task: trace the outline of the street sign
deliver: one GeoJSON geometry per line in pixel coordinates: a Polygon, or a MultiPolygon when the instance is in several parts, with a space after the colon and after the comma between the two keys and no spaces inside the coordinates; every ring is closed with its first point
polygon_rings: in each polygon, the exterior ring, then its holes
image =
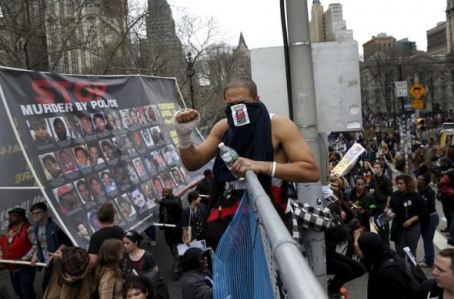
{"type": "Polygon", "coordinates": [[[407,81],[395,81],[395,91],[396,97],[400,98],[401,97],[407,97],[408,95],[408,88],[407,81]]]}
{"type": "Polygon", "coordinates": [[[412,108],[415,109],[424,109],[424,101],[421,99],[416,99],[412,101],[412,108]]]}
{"type": "Polygon", "coordinates": [[[413,84],[413,85],[409,90],[410,95],[414,97],[416,101],[417,100],[422,100],[427,90],[426,89],[424,85],[418,82],[417,82],[413,84]]]}

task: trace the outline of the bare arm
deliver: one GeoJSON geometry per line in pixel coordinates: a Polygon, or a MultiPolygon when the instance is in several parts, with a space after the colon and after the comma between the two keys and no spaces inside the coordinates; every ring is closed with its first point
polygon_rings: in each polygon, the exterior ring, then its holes
{"type": "Polygon", "coordinates": [[[179,149],[181,159],[184,165],[189,171],[193,171],[199,169],[215,156],[218,150],[217,146],[221,141],[223,135],[227,128],[227,124],[226,120],[221,120],[213,127],[209,135],[204,142],[197,146],[192,145],[189,147],[184,149],[180,148],[179,149]]]}

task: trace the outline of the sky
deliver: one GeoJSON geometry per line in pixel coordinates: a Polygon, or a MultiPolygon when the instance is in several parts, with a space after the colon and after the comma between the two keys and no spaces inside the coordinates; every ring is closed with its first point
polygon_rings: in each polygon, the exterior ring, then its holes
{"type": "MultiPolygon", "coordinates": [[[[398,40],[406,37],[417,43],[417,49],[425,51],[427,46],[426,31],[435,26],[438,22],[445,21],[445,12],[447,0],[341,0],[333,1],[321,0],[321,4],[327,9],[330,3],[341,3],[343,8],[343,16],[347,23],[347,28],[353,30],[353,37],[358,42],[360,54],[362,51],[362,45],[376,35],[383,32],[393,36],[398,40]]],[[[282,34],[280,20],[279,0],[168,0],[177,22],[179,16],[184,14],[204,18],[214,18],[219,26],[219,39],[233,45],[237,45],[240,32],[242,31],[249,49],[282,45],[282,34]]],[[[312,0],[307,0],[309,13],[312,5],[312,0]]]]}

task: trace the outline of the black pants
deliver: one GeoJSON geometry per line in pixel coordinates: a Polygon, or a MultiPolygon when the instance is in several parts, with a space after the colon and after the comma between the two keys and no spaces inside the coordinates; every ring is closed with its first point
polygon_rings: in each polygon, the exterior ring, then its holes
{"type": "Polygon", "coordinates": [[[335,276],[329,283],[328,288],[329,293],[337,293],[343,285],[345,283],[356,278],[361,276],[365,273],[365,269],[362,264],[355,260],[344,255],[343,255],[336,252],[332,253],[327,253],[327,273],[335,276]]]}
{"type": "Polygon", "coordinates": [[[443,212],[444,215],[447,220],[447,228],[449,231],[451,224],[452,218],[451,213],[451,209],[454,210],[454,207],[451,207],[452,203],[448,202],[451,200],[449,199],[443,199],[441,200],[443,212]]]}

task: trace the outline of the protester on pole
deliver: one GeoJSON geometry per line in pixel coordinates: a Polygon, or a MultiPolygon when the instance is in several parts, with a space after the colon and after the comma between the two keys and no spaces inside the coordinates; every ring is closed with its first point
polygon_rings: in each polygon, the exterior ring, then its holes
{"type": "Polygon", "coordinates": [[[422,284],[420,293],[418,299],[450,299],[454,298],[454,248],[445,248],[439,252],[435,260],[434,267],[432,273],[434,278],[428,280],[422,284]]]}
{"type": "Polygon", "coordinates": [[[95,267],[98,261],[98,257],[99,251],[104,241],[111,238],[122,240],[124,235],[124,231],[121,227],[114,225],[115,215],[115,210],[114,206],[112,202],[104,202],[100,207],[97,212],[97,217],[101,225],[101,229],[94,233],[91,238],[89,244],[88,251],[90,259],[90,267],[93,268],[95,267]]]}
{"type": "MultiPolygon", "coordinates": [[[[33,228],[29,223],[26,217],[26,211],[22,208],[16,207],[8,212],[9,218],[9,224],[6,230],[0,235],[0,259],[30,261],[33,266],[37,261],[37,242],[35,233],[33,228]]],[[[5,268],[9,269],[11,282],[16,295],[21,299],[32,299],[36,298],[34,287],[33,285],[35,276],[35,268],[31,266],[19,266],[7,264],[3,264],[5,268]]]]}
{"type": "Polygon", "coordinates": [[[433,241],[435,232],[437,227],[439,223],[439,216],[436,210],[435,205],[435,191],[429,186],[430,180],[430,176],[424,176],[420,175],[417,179],[417,188],[418,192],[424,200],[427,209],[425,214],[421,221],[421,235],[423,239],[424,249],[424,260],[419,263],[420,267],[432,267],[434,260],[435,253],[434,252],[434,245],[433,241]]]}
{"type": "Polygon", "coordinates": [[[45,269],[42,284],[43,291],[45,290],[49,281],[53,266],[53,254],[61,254],[61,250],[67,246],[72,246],[72,243],[68,237],[59,227],[47,213],[48,209],[47,205],[43,202],[37,202],[30,207],[30,213],[35,224],[34,229],[37,241],[37,255],[40,262],[48,263],[48,265],[45,269]]]}
{"type": "Polygon", "coordinates": [[[292,121],[285,117],[269,114],[264,104],[259,100],[256,84],[251,80],[234,80],[228,84],[224,90],[224,97],[226,105],[225,114],[226,118],[215,124],[206,140],[197,146],[193,145],[191,135],[200,121],[200,114],[196,110],[186,109],[178,111],[175,115],[175,122],[179,146],[180,156],[185,167],[191,171],[199,169],[216,156],[213,168],[214,176],[214,186],[211,204],[213,208],[208,219],[208,225],[212,227],[210,237],[212,245],[216,245],[234,214],[233,208],[245,189],[245,183],[238,181],[232,173],[243,178],[246,170],[251,170],[258,174],[258,178],[268,195],[272,193],[279,212],[284,215],[287,207],[286,188],[281,184],[285,181],[304,182],[316,182],[319,178],[319,171],[311,150],[296,126],[292,121]],[[219,155],[218,146],[221,142],[235,150],[240,156],[229,170],[219,155]],[[217,228],[214,226],[219,218],[218,213],[222,216],[223,225],[217,228]]]}

